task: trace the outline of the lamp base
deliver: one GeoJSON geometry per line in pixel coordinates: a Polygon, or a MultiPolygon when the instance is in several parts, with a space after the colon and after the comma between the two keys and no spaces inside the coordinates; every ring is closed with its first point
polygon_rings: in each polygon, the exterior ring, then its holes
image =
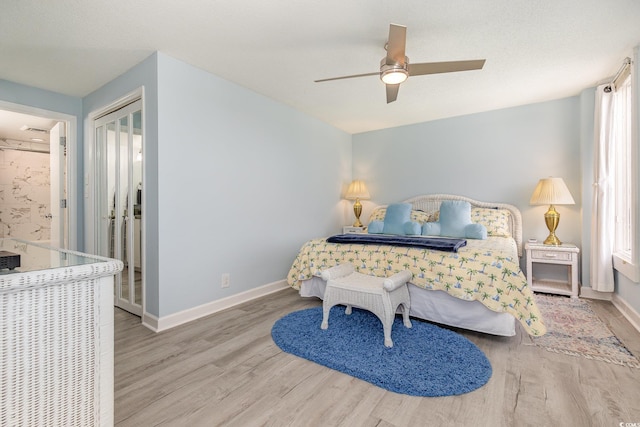
{"type": "Polygon", "coordinates": [[[562,243],[557,237],[555,234],[556,233],[551,233],[544,241],[543,243],[546,245],[550,245],[557,246],[562,245],[562,243]]]}
{"type": "Polygon", "coordinates": [[[363,225],[360,220],[360,216],[362,212],[362,204],[361,204],[359,199],[356,199],[356,202],[355,202],[353,207],[356,220],[353,225],[355,227],[362,227],[363,225]]]}
{"type": "Polygon", "coordinates": [[[558,246],[562,244],[555,234],[555,230],[556,230],[560,220],[560,214],[556,211],[554,206],[550,204],[549,210],[544,214],[545,222],[550,233],[543,243],[546,245],[551,245],[558,246]]]}

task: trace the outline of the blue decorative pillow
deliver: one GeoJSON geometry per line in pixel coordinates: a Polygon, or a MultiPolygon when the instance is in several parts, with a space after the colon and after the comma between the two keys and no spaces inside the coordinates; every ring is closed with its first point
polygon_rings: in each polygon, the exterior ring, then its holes
{"type": "Polygon", "coordinates": [[[382,234],[384,225],[384,222],[379,220],[373,220],[375,221],[371,221],[368,225],[367,230],[369,234],[382,234]]]}
{"type": "Polygon", "coordinates": [[[469,202],[463,201],[446,200],[441,203],[440,208],[439,222],[440,222],[442,236],[457,237],[465,237],[465,227],[471,223],[471,207],[469,202]]]}
{"type": "Polygon", "coordinates": [[[442,201],[440,208],[438,222],[428,222],[423,224],[422,229],[422,235],[437,236],[443,236],[460,238],[483,239],[487,239],[487,229],[485,225],[471,222],[471,207],[469,203],[464,201],[442,201]]]}
{"type": "Polygon", "coordinates": [[[468,224],[465,228],[465,233],[464,237],[474,239],[478,239],[483,240],[487,238],[487,229],[484,225],[476,223],[471,223],[473,224],[468,224]]]}
{"type": "Polygon", "coordinates": [[[420,235],[422,227],[421,226],[418,222],[409,221],[404,224],[404,234],[407,235],[420,235]]]}
{"type": "Polygon", "coordinates": [[[441,234],[441,230],[440,223],[438,222],[427,222],[423,224],[422,229],[422,235],[433,236],[440,236],[441,234]]]}
{"type": "Polygon", "coordinates": [[[397,204],[392,204],[387,207],[384,220],[383,234],[405,235],[404,226],[405,223],[410,222],[410,218],[412,207],[411,203],[401,203],[397,204]]]}
{"type": "MultiPolygon", "coordinates": [[[[408,221],[403,224],[403,230],[405,235],[421,235],[421,226],[418,222],[408,221]]],[[[370,222],[367,228],[368,234],[383,234],[384,221],[375,220],[370,222]]]]}

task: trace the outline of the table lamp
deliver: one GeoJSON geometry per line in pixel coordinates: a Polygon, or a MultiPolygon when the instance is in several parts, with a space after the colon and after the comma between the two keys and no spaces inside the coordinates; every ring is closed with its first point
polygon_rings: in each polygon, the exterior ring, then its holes
{"type": "Polygon", "coordinates": [[[353,207],[356,220],[353,226],[356,227],[362,227],[363,225],[360,220],[360,216],[362,211],[362,206],[359,199],[366,200],[370,199],[369,193],[363,181],[359,180],[353,180],[349,186],[345,196],[346,200],[355,200],[353,207]]]}
{"type": "Polygon", "coordinates": [[[540,179],[536,187],[530,200],[530,205],[550,205],[548,210],[544,216],[546,225],[550,233],[543,243],[546,245],[561,245],[562,243],[555,234],[560,219],[560,215],[555,209],[554,205],[563,205],[576,204],[570,192],[562,178],[554,177],[540,179]]]}

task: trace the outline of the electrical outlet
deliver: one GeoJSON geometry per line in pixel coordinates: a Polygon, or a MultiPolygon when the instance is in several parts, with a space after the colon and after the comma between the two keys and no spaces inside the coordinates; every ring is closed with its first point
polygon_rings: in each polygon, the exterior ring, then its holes
{"type": "Polygon", "coordinates": [[[230,274],[228,273],[223,273],[221,277],[221,287],[224,288],[228,288],[230,285],[230,274]]]}

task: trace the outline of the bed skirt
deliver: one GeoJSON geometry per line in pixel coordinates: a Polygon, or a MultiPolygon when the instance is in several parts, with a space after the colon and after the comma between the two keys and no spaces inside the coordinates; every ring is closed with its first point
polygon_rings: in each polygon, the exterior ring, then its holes
{"type": "MultiPolygon", "coordinates": [[[[500,336],[515,336],[515,318],[507,313],[501,313],[490,310],[478,301],[467,301],[452,297],[443,291],[423,289],[408,283],[411,302],[410,316],[449,326],[500,336]]],[[[301,282],[300,293],[301,297],[314,297],[323,298],[326,282],[317,276],[301,282]]]]}

